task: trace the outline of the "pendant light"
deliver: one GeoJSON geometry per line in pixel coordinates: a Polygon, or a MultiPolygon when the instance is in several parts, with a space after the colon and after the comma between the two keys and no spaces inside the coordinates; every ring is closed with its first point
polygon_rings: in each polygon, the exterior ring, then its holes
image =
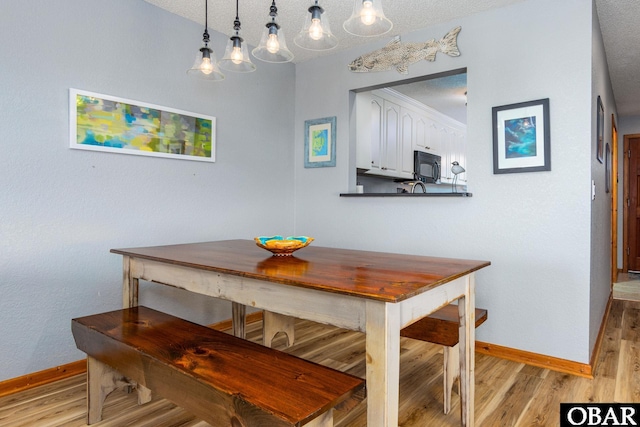
{"type": "Polygon", "coordinates": [[[266,62],[279,63],[290,62],[294,56],[292,52],[287,48],[284,34],[280,26],[276,21],[277,11],[275,0],[273,0],[270,9],[269,15],[271,20],[265,25],[259,45],[252,52],[253,56],[258,59],[266,62]]]}
{"type": "Polygon", "coordinates": [[[238,0],[236,0],[236,17],[234,23],[234,31],[227,44],[224,57],[220,61],[218,64],[223,69],[234,72],[255,72],[256,66],[251,62],[246,45],[247,44],[243,44],[244,39],[240,35],[241,24],[238,13],[238,0]]]}
{"type": "Polygon", "coordinates": [[[343,27],[345,31],[351,34],[359,36],[368,37],[378,36],[389,32],[393,26],[392,22],[386,18],[382,10],[381,0],[354,0],[354,7],[353,12],[350,18],[344,22],[343,27]]]}
{"type": "Polygon", "coordinates": [[[324,9],[318,5],[318,0],[315,0],[315,4],[308,9],[308,14],[303,28],[294,39],[295,44],[302,48],[312,50],[327,50],[335,48],[338,43],[337,38],[331,33],[327,16],[323,16],[324,9]]]}
{"type": "Polygon", "coordinates": [[[196,58],[191,69],[187,70],[187,73],[202,79],[213,81],[220,81],[225,79],[225,75],[220,72],[216,63],[215,53],[207,46],[210,40],[208,30],[208,0],[205,0],[205,29],[203,35],[203,40],[204,46],[200,49],[200,53],[196,55],[196,58]]]}

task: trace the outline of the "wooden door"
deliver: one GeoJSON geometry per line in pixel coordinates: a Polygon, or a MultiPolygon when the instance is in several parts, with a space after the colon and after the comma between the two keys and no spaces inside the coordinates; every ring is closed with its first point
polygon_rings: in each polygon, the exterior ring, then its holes
{"type": "Polygon", "coordinates": [[[628,210],[627,227],[627,237],[628,271],[640,272],[640,169],[640,136],[628,138],[628,149],[626,153],[628,160],[628,191],[627,206],[628,210]]]}

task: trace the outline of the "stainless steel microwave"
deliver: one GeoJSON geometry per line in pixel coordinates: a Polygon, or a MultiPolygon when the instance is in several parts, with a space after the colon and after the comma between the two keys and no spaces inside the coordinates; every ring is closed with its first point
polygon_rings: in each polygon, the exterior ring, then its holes
{"type": "Polygon", "coordinates": [[[414,151],[414,178],[424,183],[440,183],[441,173],[441,157],[437,155],[420,151],[414,151]]]}

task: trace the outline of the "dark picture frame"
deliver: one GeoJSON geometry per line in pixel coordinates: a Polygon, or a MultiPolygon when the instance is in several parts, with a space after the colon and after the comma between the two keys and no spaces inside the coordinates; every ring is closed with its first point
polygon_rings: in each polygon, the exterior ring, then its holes
{"type": "Polygon", "coordinates": [[[597,125],[596,148],[596,157],[599,162],[603,163],[604,134],[604,112],[603,105],[600,95],[597,98],[597,125]]]}
{"type": "Polygon", "coordinates": [[[493,140],[494,174],[546,171],[551,171],[550,152],[550,125],[549,98],[495,107],[492,108],[493,140]]]}

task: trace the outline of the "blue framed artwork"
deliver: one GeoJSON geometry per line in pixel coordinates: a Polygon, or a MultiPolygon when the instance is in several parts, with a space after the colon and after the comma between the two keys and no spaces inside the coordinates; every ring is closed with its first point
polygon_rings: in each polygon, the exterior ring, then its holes
{"type": "Polygon", "coordinates": [[[117,97],[74,89],[70,89],[70,148],[96,151],[211,162],[215,162],[215,137],[216,121],[215,117],[208,116],[117,97]]]}
{"type": "Polygon", "coordinates": [[[549,110],[549,98],[538,100],[496,107],[492,108],[493,128],[494,174],[525,172],[550,171],[550,133],[549,110]]]}
{"type": "Polygon", "coordinates": [[[336,144],[336,116],[305,121],[305,133],[304,164],[305,168],[330,167],[335,167],[336,163],[336,154],[335,150],[336,144]]]}

